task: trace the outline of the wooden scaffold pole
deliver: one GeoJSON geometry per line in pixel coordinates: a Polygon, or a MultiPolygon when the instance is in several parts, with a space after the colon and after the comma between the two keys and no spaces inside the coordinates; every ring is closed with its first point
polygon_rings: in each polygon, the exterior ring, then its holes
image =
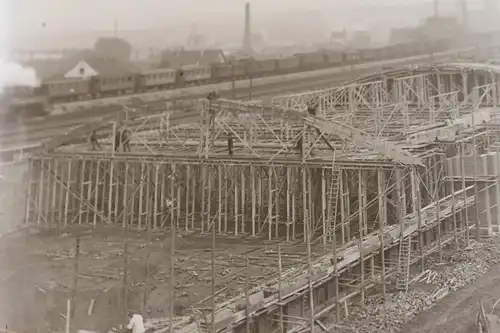
{"type": "Polygon", "coordinates": [[[461,174],[462,180],[462,191],[464,203],[464,209],[462,215],[465,225],[465,237],[466,247],[468,247],[470,238],[469,221],[468,211],[467,204],[467,198],[465,176],[465,159],[464,161],[465,153],[465,145],[463,141],[461,144],[461,153],[459,157],[460,161],[461,174]]]}
{"type": "Polygon", "coordinates": [[[216,292],[215,277],[216,276],[215,269],[215,258],[216,260],[215,252],[216,234],[215,230],[215,226],[212,224],[212,233],[211,256],[211,275],[212,273],[211,282],[211,289],[212,293],[211,304],[212,309],[211,324],[211,331],[212,333],[216,333],[215,321],[216,303],[215,296],[216,292]]]}
{"type": "MultiPolygon", "coordinates": [[[[248,284],[249,276],[249,265],[248,254],[245,254],[245,283],[244,287],[245,297],[245,315],[246,333],[250,333],[251,332],[250,325],[250,311],[249,290],[249,282],[248,284]]],[[[214,229],[214,226],[211,227],[214,229]]]]}
{"type": "Polygon", "coordinates": [[[76,237],[75,250],[74,268],[73,275],[73,282],[71,300],[72,305],[71,308],[70,316],[73,317],[75,313],[76,307],[77,286],[78,282],[79,271],[79,267],[80,245],[80,237],[76,237]]]}
{"type": "Polygon", "coordinates": [[[124,314],[127,315],[128,309],[128,258],[129,234],[128,236],[129,230],[129,226],[127,221],[126,220],[125,229],[125,234],[124,249],[123,258],[124,262],[123,273],[123,299],[124,305],[123,303],[124,314]]]}
{"type": "MultiPolygon", "coordinates": [[[[474,194],[475,199],[475,203],[476,208],[474,209],[475,213],[476,225],[476,240],[479,241],[480,237],[480,213],[478,208],[479,196],[478,192],[477,173],[477,158],[476,135],[477,128],[476,127],[475,110],[473,110],[472,115],[473,128],[472,145],[473,170],[474,194]]],[[[486,209],[490,209],[489,207],[486,209]]]]}
{"type": "Polygon", "coordinates": [[[384,329],[386,325],[387,306],[386,308],[386,290],[385,253],[384,233],[384,229],[387,223],[387,211],[386,213],[387,206],[386,191],[387,187],[384,170],[380,169],[376,172],[378,172],[378,182],[379,204],[379,231],[380,245],[381,273],[382,295],[383,300],[384,322],[384,329]]]}
{"type": "Polygon", "coordinates": [[[282,261],[281,246],[278,242],[278,275],[279,273],[278,280],[278,295],[280,315],[280,324],[279,322],[280,328],[280,333],[284,333],[283,316],[283,307],[282,280],[282,261]]]}
{"type": "MultiPolygon", "coordinates": [[[[175,312],[175,263],[176,259],[175,254],[176,227],[173,219],[171,219],[171,246],[170,257],[171,261],[170,274],[170,314],[169,333],[173,333],[173,328],[175,312]]],[[[173,213],[171,210],[171,214],[173,213]]]]}

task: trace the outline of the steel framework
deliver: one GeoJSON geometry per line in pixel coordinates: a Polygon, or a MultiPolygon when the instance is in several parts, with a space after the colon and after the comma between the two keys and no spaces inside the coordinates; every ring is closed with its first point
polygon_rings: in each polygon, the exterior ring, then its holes
{"type": "MultiPolygon", "coordinates": [[[[441,258],[444,246],[459,246],[459,240],[500,228],[500,211],[493,201],[500,196],[500,179],[492,161],[500,161],[496,154],[487,151],[498,139],[496,74],[481,67],[467,70],[459,64],[447,64],[428,68],[395,71],[362,80],[356,84],[274,99],[272,105],[222,100],[202,100],[189,112],[167,112],[152,116],[123,113],[120,120],[104,119],[89,127],[77,129],[45,145],[46,153],[30,158],[26,180],[27,198],[23,224],[55,228],[86,224],[94,226],[116,224],[150,230],[173,227],[178,230],[227,235],[264,237],[270,240],[322,243],[330,253],[305,267],[280,273],[278,278],[222,304],[212,306],[213,320],[200,318],[175,330],[200,333],[203,327],[229,332],[249,331],[257,327],[262,332],[299,332],[325,326],[324,317],[334,311],[333,326],[348,317],[351,305],[358,295],[363,306],[369,288],[378,287],[385,293],[387,284],[395,280],[398,288],[406,292],[411,281],[410,266],[416,263],[423,272],[427,256],[436,254],[441,258]],[[81,134],[95,129],[100,148],[93,150],[81,134]],[[124,129],[128,130],[131,153],[116,139],[124,129]]],[[[365,332],[374,332],[384,327],[367,327],[365,332]]]]}

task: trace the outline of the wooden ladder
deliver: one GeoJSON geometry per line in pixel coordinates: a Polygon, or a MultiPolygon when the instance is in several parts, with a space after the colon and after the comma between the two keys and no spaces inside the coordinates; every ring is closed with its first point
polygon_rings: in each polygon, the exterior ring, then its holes
{"type": "Polygon", "coordinates": [[[326,241],[328,242],[332,242],[336,231],[334,227],[334,222],[336,218],[337,214],[338,204],[339,188],[339,184],[341,175],[341,171],[339,167],[335,163],[335,158],[336,152],[334,151],[333,161],[331,171],[332,169],[331,182],[330,189],[328,194],[329,198],[329,206],[330,211],[325,212],[330,215],[327,216],[329,229],[327,230],[326,241]]]}
{"type": "Polygon", "coordinates": [[[407,292],[409,283],[410,271],[409,273],[410,268],[411,246],[411,237],[407,237],[406,239],[403,238],[400,242],[398,264],[398,270],[396,286],[397,290],[407,292]]]}

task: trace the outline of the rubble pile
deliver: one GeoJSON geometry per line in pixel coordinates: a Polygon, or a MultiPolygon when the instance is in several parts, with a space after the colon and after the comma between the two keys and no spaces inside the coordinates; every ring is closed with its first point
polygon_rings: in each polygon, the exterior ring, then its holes
{"type": "Polygon", "coordinates": [[[428,284],[432,284],[444,288],[448,288],[453,291],[457,290],[472,282],[488,271],[490,267],[500,261],[500,248],[498,244],[480,243],[471,240],[470,246],[459,251],[454,252],[447,261],[452,264],[435,271],[429,270],[428,277],[423,277],[420,281],[428,284]]]}
{"type": "Polygon", "coordinates": [[[359,306],[355,307],[347,320],[337,327],[336,332],[368,332],[393,333],[398,332],[403,325],[413,319],[419,313],[432,306],[433,301],[432,296],[433,293],[417,289],[411,289],[406,295],[403,293],[396,293],[388,294],[385,305],[381,296],[377,295],[368,297],[365,302],[365,308],[363,309],[359,306]]]}
{"type": "Polygon", "coordinates": [[[500,262],[500,244],[493,244],[489,242],[480,243],[471,241],[469,247],[461,246],[461,250],[454,251],[447,261],[447,266],[430,263],[432,268],[420,275],[416,281],[436,286],[433,290],[425,290],[416,286],[411,288],[406,294],[399,292],[387,294],[385,306],[381,295],[366,297],[364,309],[358,306],[351,308],[349,318],[338,325],[331,325],[336,328],[336,332],[357,332],[361,333],[375,332],[394,333],[399,332],[404,325],[409,322],[419,313],[433,306],[436,301],[445,296],[450,291],[458,290],[488,271],[491,266],[500,262]]]}

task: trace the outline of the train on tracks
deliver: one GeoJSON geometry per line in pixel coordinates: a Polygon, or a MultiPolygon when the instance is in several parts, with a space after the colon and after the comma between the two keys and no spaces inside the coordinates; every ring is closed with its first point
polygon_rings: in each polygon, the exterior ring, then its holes
{"type": "MultiPolygon", "coordinates": [[[[45,80],[39,87],[31,88],[31,94],[26,94],[26,87],[14,87],[0,97],[2,108],[0,115],[4,121],[16,120],[46,115],[49,104],[54,104],[88,100],[131,94],[145,93],[150,91],[176,89],[185,87],[279,75],[336,67],[353,66],[365,63],[395,59],[444,52],[449,50],[456,46],[456,41],[452,39],[415,43],[407,43],[375,48],[352,50],[320,50],[315,52],[296,54],[292,56],[273,59],[265,59],[247,58],[205,66],[183,66],[179,68],[163,68],[143,70],[132,72],[124,68],[123,73],[114,73],[112,78],[99,75],[81,78],[68,78],[53,80],[45,80]],[[22,96],[18,97],[16,92],[18,88],[22,91],[22,96]]],[[[475,43],[480,43],[485,36],[475,38],[475,43]]]]}
{"type": "Polygon", "coordinates": [[[105,77],[95,76],[89,80],[73,79],[66,79],[62,81],[45,81],[39,90],[47,98],[49,103],[62,103],[91,98],[98,98],[114,96],[130,93],[140,93],[154,90],[179,88],[187,86],[200,85],[268,76],[315,70],[331,67],[338,67],[376,61],[400,58],[445,51],[450,48],[451,41],[442,40],[429,43],[416,43],[400,44],[377,48],[347,51],[321,50],[316,52],[297,54],[293,56],[270,59],[261,59],[247,58],[236,60],[230,63],[214,64],[207,66],[183,66],[179,68],[163,68],[146,70],[135,73],[124,72],[122,77],[115,77],[111,80],[105,77]]]}

